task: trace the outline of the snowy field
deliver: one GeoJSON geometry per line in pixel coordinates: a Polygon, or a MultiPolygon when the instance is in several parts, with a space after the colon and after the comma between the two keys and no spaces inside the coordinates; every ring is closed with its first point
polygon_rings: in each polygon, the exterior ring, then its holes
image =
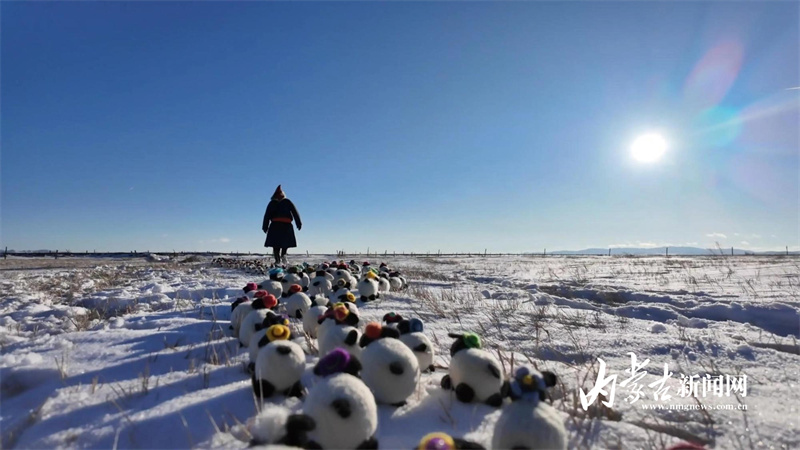
{"type": "MultiPolygon", "coordinates": [[[[521,362],[557,373],[560,383],[552,390],[552,403],[564,419],[571,448],[663,448],[687,440],[715,449],[800,448],[800,347],[800,259],[793,257],[528,257],[370,258],[371,263],[385,262],[408,277],[410,289],[361,306],[362,325],[391,311],[424,320],[426,332],[437,347],[436,372],[422,375],[415,395],[402,408],[379,406],[378,440],[381,448],[414,448],[425,433],[438,430],[489,446],[493,429],[502,409],[460,403],[438,385],[449,364],[450,332],[475,331],[502,363],[507,374],[521,362]],[[695,383],[696,396],[681,395],[688,386],[680,375],[739,380],[739,385],[719,396],[695,383]],[[600,372],[599,358],[605,365],[605,378],[616,374],[616,384],[584,409],[579,389],[590,395],[600,372]],[[649,384],[661,381],[672,398],[655,400],[649,384]],[[639,376],[631,382],[631,352],[636,356],[639,376]]],[[[64,258],[60,260],[12,258],[0,261],[0,355],[2,448],[246,448],[252,419],[263,406],[254,397],[245,366],[249,357],[229,332],[230,304],[248,281],[262,282],[265,276],[212,266],[210,259],[170,260],[64,258]]],[[[267,401],[298,411],[301,401],[281,397],[267,401]]],[[[330,254],[309,257],[308,263],[334,260],[330,254]]],[[[309,354],[307,370],[317,358],[309,354]]]]}

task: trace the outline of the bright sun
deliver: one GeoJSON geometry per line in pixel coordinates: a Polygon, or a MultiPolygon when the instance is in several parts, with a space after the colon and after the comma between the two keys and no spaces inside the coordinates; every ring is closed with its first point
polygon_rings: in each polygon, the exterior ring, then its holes
{"type": "Polygon", "coordinates": [[[650,163],[658,161],[664,154],[667,148],[667,144],[664,138],[658,134],[646,134],[638,137],[631,146],[631,153],[634,159],[643,163],[650,163]]]}

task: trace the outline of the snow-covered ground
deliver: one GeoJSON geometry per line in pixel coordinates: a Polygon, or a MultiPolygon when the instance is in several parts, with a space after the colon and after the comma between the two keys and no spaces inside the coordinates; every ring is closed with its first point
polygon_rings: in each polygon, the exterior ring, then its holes
{"type": "MultiPolygon", "coordinates": [[[[363,322],[381,319],[387,311],[422,319],[437,351],[437,371],[421,376],[418,391],[403,408],[379,407],[378,440],[382,448],[413,448],[425,433],[441,430],[488,446],[500,410],[482,405],[464,405],[438,386],[449,362],[450,332],[473,331],[481,335],[488,349],[499,357],[507,373],[517,364],[533,364],[560,376],[553,393],[553,406],[561,413],[573,448],[664,448],[685,439],[717,448],[800,448],[800,346],[800,259],[791,257],[533,257],[447,258],[378,257],[373,263],[383,261],[407,275],[412,287],[360,307],[363,322]],[[694,397],[682,394],[682,374],[747,382],[717,397],[711,389],[694,397]],[[616,375],[615,387],[605,385],[606,395],[592,400],[601,360],[605,366],[604,378],[616,375]],[[670,399],[653,400],[655,390],[647,385],[663,381],[670,399]],[[631,382],[631,354],[636,355],[639,375],[631,382]],[[588,407],[581,405],[581,387],[587,395],[588,407]],[[672,375],[663,380],[665,367],[672,375]]],[[[262,282],[264,276],[211,266],[209,258],[189,262],[71,258],[31,260],[11,257],[0,261],[1,428],[3,448],[49,448],[62,447],[129,448],[248,447],[248,423],[263,406],[255,400],[245,365],[249,357],[229,332],[230,303],[248,281],[262,282]]],[[[280,398],[268,401],[297,411],[299,400],[280,398]]],[[[335,259],[330,254],[309,257],[310,264],[335,259]]],[[[309,369],[316,358],[308,355],[309,369]]]]}

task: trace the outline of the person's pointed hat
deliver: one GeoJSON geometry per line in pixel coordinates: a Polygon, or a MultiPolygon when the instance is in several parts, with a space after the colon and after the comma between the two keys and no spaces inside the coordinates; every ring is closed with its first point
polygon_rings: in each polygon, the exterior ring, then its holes
{"type": "Polygon", "coordinates": [[[278,200],[282,199],[286,197],[281,187],[281,185],[278,185],[271,199],[278,200]]]}

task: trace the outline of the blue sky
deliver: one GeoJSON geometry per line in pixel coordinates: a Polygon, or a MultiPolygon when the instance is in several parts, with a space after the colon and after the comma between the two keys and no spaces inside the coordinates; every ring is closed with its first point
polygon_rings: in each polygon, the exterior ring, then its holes
{"type": "Polygon", "coordinates": [[[1,3],[0,70],[2,213],[0,245],[15,249],[264,251],[261,220],[268,198],[280,182],[304,218],[297,251],[495,251],[509,252],[662,244],[771,249],[800,247],[800,140],[798,133],[800,69],[797,3],[681,2],[557,3],[553,2],[407,3],[127,2],[1,3]],[[635,137],[648,132],[662,133],[669,146],[664,158],[652,165],[633,162],[629,149],[635,137]]]}

